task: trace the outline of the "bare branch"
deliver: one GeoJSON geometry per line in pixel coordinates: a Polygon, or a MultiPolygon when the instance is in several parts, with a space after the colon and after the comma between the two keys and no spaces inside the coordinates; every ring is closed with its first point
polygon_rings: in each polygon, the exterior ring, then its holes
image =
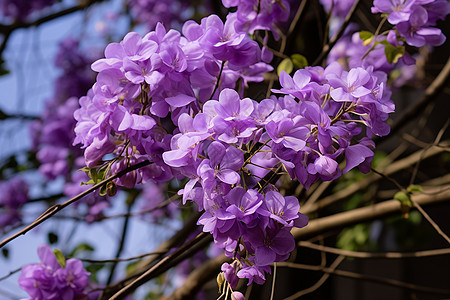
{"type": "Polygon", "coordinates": [[[435,98],[445,86],[445,84],[448,80],[450,75],[450,57],[447,62],[439,74],[434,80],[428,87],[425,91],[421,99],[416,102],[407,109],[394,123],[391,127],[391,131],[389,135],[384,137],[379,138],[375,138],[375,142],[379,143],[392,136],[399,130],[411,121],[415,119],[415,117],[421,113],[428,104],[432,102],[435,98]]]}
{"type": "Polygon", "coordinates": [[[348,13],[345,18],[344,22],[341,26],[339,30],[336,34],[323,48],[321,53],[320,54],[313,63],[312,65],[315,66],[315,65],[319,65],[329,53],[334,46],[343,34],[354,14],[355,13],[360,1],[356,0],[348,13]]]}
{"type": "MultiPolygon", "coordinates": [[[[312,286],[306,289],[300,291],[284,299],[285,300],[293,300],[298,299],[302,296],[313,292],[322,286],[330,276],[331,272],[327,273],[325,271],[325,274],[312,286]]],[[[345,256],[338,256],[334,262],[332,263],[328,269],[333,272],[345,258],[345,256]]]]}
{"type": "Polygon", "coordinates": [[[388,259],[414,258],[419,258],[437,256],[450,254],[450,248],[437,249],[405,253],[397,252],[393,252],[377,253],[353,251],[324,246],[305,241],[299,241],[298,244],[299,246],[317,250],[319,251],[341,255],[348,257],[360,258],[369,259],[377,259],[381,258],[388,259]]]}
{"type": "Polygon", "coordinates": [[[57,204],[52,206],[48,209],[42,214],[34,221],[30,224],[15,234],[3,240],[0,244],[0,249],[7,244],[21,235],[25,234],[54,215],[61,210],[84,197],[99,188],[105,185],[109,182],[126,174],[129,172],[133,171],[148,165],[152,162],[148,161],[144,161],[137,164],[131,166],[115,174],[94,185],[90,188],[76,196],[61,204],[57,204]]]}
{"type": "MultiPolygon", "coordinates": [[[[356,209],[346,212],[336,214],[331,216],[313,220],[305,227],[300,229],[296,228],[291,231],[296,240],[305,239],[333,230],[344,227],[381,218],[400,212],[400,203],[396,200],[391,200],[367,207],[356,209]]],[[[228,258],[223,255],[205,262],[201,267],[201,274],[195,272],[190,275],[183,285],[170,296],[164,300],[175,300],[188,299],[206,283],[206,278],[212,278],[217,271],[217,265],[226,262],[228,258]]],[[[450,191],[448,190],[438,195],[431,196],[421,194],[412,196],[413,200],[422,205],[430,205],[450,200],[450,191]]]]}
{"type": "Polygon", "coordinates": [[[298,264],[287,262],[281,262],[277,264],[282,267],[294,268],[307,270],[318,271],[334,275],[350,278],[369,281],[382,284],[403,288],[414,291],[436,294],[448,296],[450,295],[450,290],[447,290],[407,283],[400,281],[383,277],[374,276],[370,275],[365,275],[357,273],[341,270],[333,270],[330,268],[324,268],[320,266],[314,266],[310,265],[298,264]]]}
{"type": "MultiPolygon", "coordinates": [[[[382,179],[374,174],[371,174],[362,180],[354,183],[349,186],[348,187],[322,199],[316,203],[309,203],[302,208],[302,213],[309,214],[336,202],[347,198],[357,192],[364,189],[382,179]]],[[[409,156],[389,165],[383,170],[383,174],[388,176],[405,169],[413,165],[419,161],[436,155],[446,151],[445,148],[434,146],[426,150],[422,149],[414,153],[409,156]]],[[[440,143],[442,146],[446,146],[450,143],[448,141],[440,143]]]]}

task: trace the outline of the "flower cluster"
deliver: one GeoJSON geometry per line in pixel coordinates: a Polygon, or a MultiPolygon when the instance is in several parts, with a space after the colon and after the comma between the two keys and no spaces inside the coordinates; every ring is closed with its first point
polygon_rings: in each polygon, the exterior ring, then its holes
{"type": "MultiPolygon", "coordinates": [[[[55,89],[52,98],[48,99],[40,119],[32,123],[30,129],[34,147],[37,152],[36,156],[40,163],[39,172],[49,180],[53,180],[59,177],[65,177],[64,196],[73,197],[88,188],[84,186],[80,186],[80,182],[89,182],[89,176],[77,170],[85,165],[82,150],[72,145],[74,137],[74,130],[76,121],[73,117],[74,112],[79,108],[78,98],[88,91],[95,77],[89,66],[94,59],[91,54],[96,52],[92,50],[90,56],[86,55],[82,50],[79,40],[68,38],[60,43],[54,62],[55,66],[63,72],[55,81],[55,89]]],[[[88,204],[89,208],[87,219],[91,220],[101,213],[103,209],[109,206],[107,199],[96,194],[91,194],[84,198],[83,202],[88,204]]]]}
{"type": "Polygon", "coordinates": [[[19,177],[15,177],[9,180],[0,182],[0,192],[1,190],[0,199],[0,230],[2,230],[8,226],[12,226],[16,225],[21,222],[22,217],[20,211],[20,207],[28,201],[28,184],[24,180],[19,177]]]}
{"type": "Polygon", "coordinates": [[[85,159],[88,167],[95,167],[105,154],[114,153],[125,155],[128,159],[116,159],[110,169],[118,171],[130,164],[146,159],[152,161],[153,165],[142,170],[141,174],[132,173],[119,179],[121,185],[130,187],[142,180],[166,181],[174,176],[171,169],[162,159],[162,152],[169,150],[173,131],[178,124],[178,117],[184,113],[197,114],[205,102],[211,98],[215,98],[222,89],[229,87],[244,86],[250,81],[263,81],[262,73],[273,69],[260,61],[260,47],[244,33],[235,31],[234,25],[235,19],[229,18],[224,24],[217,16],[213,15],[202,20],[201,25],[189,20],[183,27],[183,36],[175,30],[166,31],[159,22],[155,29],[143,38],[136,33],[128,33],[122,42],[109,44],[105,51],[106,58],[97,61],[91,66],[98,74],[97,81],[88,95],[80,99],[81,109],[74,114],[78,122],[75,131],[77,136],[73,144],[81,143],[85,148],[85,159]]]}
{"type": "Polygon", "coordinates": [[[139,23],[145,25],[149,29],[154,29],[157,23],[160,22],[167,25],[173,25],[178,24],[192,16],[186,15],[189,11],[189,3],[184,1],[176,0],[159,1],[155,0],[127,0],[127,5],[134,20],[139,23]]]}
{"type": "MultiPolygon", "coordinates": [[[[183,27],[183,36],[175,30],[168,31],[159,23],[153,31],[142,37],[136,33],[128,33],[121,42],[107,45],[104,58],[97,61],[91,66],[98,74],[97,81],[87,95],[80,99],[81,108],[74,113],[77,122],[75,144],[80,143],[85,149],[86,165],[97,174],[114,174],[137,162],[148,160],[150,165],[127,174],[116,180],[116,184],[127,187],[146,181],[163,182],[175,178],[188,180],[181,193],[184,201],[193,201],[203,213],[199,221],[204,231],[212,234],[216,245],[224,249],[226,254],[236,260],[236,265],[226,275],[228,283],[236,281],[233,276],[261,283],[265,280],[264,273],[270,271],[269,264],[287,259],[296,244],[290,232],[291,228],[307,226],[308,218],[301,214],[298,200],[290,196],[282,196],[274,185],[279,174],[283,170],[307,188],[317,180],[333,180],[356,166],[365,173],[370,169],[374,145],[368,137],[388,134],[390,128],[384,122],[394,107],[386,87],[386,75],[369,67],[358,67],[346,70],[336,63],[324,68],[314,67],[298,70],[292,77],[283,71],[280,76],[281,89],[271,91],[284,95],[258,101],[243,97],[242,92],[248,81],[262,81],[262,74],[273,69],[264,63],[259,45],[240,30],[239,11],[243,5],[238,7],[238,12],[229,14],[225,23],[213,15],[203,19],[200,24],[188,20],[183,27]],[[338,163],[345,157],[347,165],[341,170],[338,163]],[[103,160],[107,154],[112,155],[110,159],[103,160]],[[366,126],[364,133],[359,124],[366,126]]],[[[283,2],[273,2],[272,6],[283,6],[283,2]]],[[[228,0],[227,5],[232,6],[238,4],[228,0]]]]}
{"type": "Polygon", "coordinates": [[[40,263],[27,265],[22,268],[22,272],[18,280],[20,287],[28,293],[30,297],[29,299],[38,300],[48,299],[48,300],[71,299],[87,299],[86,288],[89,282],[88,277],[90,274],[84,268],[80,260],[72,258],[67,260],[63,268],[57,260],[55,255],[47,245],[42,245],[38,247],[38,255],[41,261],[40,263]]]}
{"type": "Polygon", "coordinates": [[[387,21],[394,26],[394,28],[400,36],[405,39],[407,44],[416,47],[420,47],[426,44],[433,46],[438,46],[443,44],[446,38],[440,29],[435,27],[437,21],[445,19],[446,15],[450,12],[450,3],[445,0],[374,0],[372,9],[372,13],[384,13],[388,14],[387,21]]]}
{"type": "Polygon", "coordinates": [[[46,7],[53,5],[57,0],[35,0],[31,1],[25,0],[0,0],[0,11],[5,17],[9,17],[15,20],[23,21],[27,19],[32,13],[36,11],[41,10],[46,7]]]}
{"type": "Polygon", "coordinates": [[[345,18],[353,4],[354,4],[354,0],[320,0],[320,2],[326,11],[332,14],[332,15],[341,19],[345,18]]]}
{"type": "Polygon", "coordinates": [[[277,1],[267,0],[222,0],[223,5],[228,8],[233,7],[237,7],[237,11],[229,15],[234,15],[237,21],[235,25],[237,30],[253,34],[255,30],[271,30],[275,37],[278,37],[278,33],[282,24],[287,21],[290,15],[290,2],[295,2],[290,0],[281,0],[277,1]]]}

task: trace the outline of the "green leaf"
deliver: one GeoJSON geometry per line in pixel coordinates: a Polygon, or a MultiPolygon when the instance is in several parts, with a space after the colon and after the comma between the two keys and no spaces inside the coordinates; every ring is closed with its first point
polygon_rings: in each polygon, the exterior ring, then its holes
{"type": "Polygon", "coordinates": [[[96,249],[91,245],[86,243],[81,243],[75,247],[69,255],[69,257],[74,257],[78,255],[79,253],[86,252],[92,252],[96,249]]]}
{"type": "Polygon", "coordinates": [[[99,282],[97,278],[97,273],[106,265],[104,264],[90,264],[85,268],[87,272],[91,273],[89,277],[89,280],[92,282],[97,283],[99,282]]]}
{"type": "Polygon", "coordinates": [[[293,54],[292,56],[291,54],[291,59],[296,69],[301,69],[306,67],[307,65],[308,67],[308,62],[305,56],[304,56],[300,54],[293,54]]]}
{"type": "Polygon", "coordinates": [[[409,195],[401,190],[394,195],[394,199],[399,201],[401,204],[412,208],[413,204],[411,200],[409,195]]]}
{"type": "Polygon", "coordinates": [[[363,45],[366,46],[370,44],[373,40],[374,37],[372,33],[367,31],[361,31],[360,33],[359,31],[359,36],[362,41],[363,41],[363,45]]]}
{"type": "Polygon", "coordinates": [[[279,77],[281,73],[283,71],[284,71],[289,74],[293,71],[294,66],[292,61],[290,58],[286,58],[281,61],[282,62],[278,65],[277,69],[277,73],[279,77]]]}
{"type": "Polygon", "coordinates": [[[65,268],[66,262],[66,260],[63,254],[60,250],[56,249],[54,249],[53,252],[55,254],[57,261],[62,268],[65,268]]]}
{"type": "Polygon", "coordinates": [[[92,179],[87,182],[81,182],[80,186],[81,185],[86,185],[95,184],[95,183],[92,179]]]}
{"type": "Polygon", "coordinates": [[[385,47],[385,54],[387,59],[389,63],[397,63],[400,58],[404,55],[405,51],[405,47],[403,46],[398,46],[396,47],[390,44],[386,44],[385,47]]]}
{"type": "Polygon", "coordinates": [[[420,192],[419,193],[423,191],[422,187],[419,185],[409,185],[411,186],[407,187],[407,191],[412,194],[416,193],[420,192]]]}
{"type": "Polygon", "coordinates": [[[367,31],[361,31],[360,33],[359,31],[359,36],[361,40],[365,41],[373,37],[373,34],[371,32],[367,31]]]}

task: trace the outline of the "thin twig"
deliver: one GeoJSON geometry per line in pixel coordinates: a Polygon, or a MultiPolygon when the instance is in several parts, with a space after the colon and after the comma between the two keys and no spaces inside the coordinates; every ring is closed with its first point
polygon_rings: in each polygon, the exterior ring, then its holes
{"type": "Polygon", "coordinates": [[[0,244],[0,248],[1,248],[13,240],[20,236],[25,234],[54,215],[58,212],[87,195],[99,188],[105,185],[109,182],[126,174],[129,172],[133,171],[148,165],[152,162],[149,161],[143,161],[127,168],[113,175],[94,185],[90,188],[74,197],[63,203],[54,205],[49,208],[34,221],[30,224],[15,234],[3,240],[0,244]]]}
{"type": "Polygon", "coordinates": [[[131,292],[138,287],[150,279],[154,277],[158,270],[178,257],[193,246],[206,238],[210,236],[206,233],[202,232],[193,239],[187,243],[183,245],[171,254],[167,256],[157,263],[144,273],[136,279],[113,295],[109,300],[115,300],[120,299],[131,292]]]}
{"type": "MultiPolygon", "coordinates": [[[[124,247],[130,218],[129,216],[126,216],[123,224],[122,231],[118,247],[116,251],[115,259],[118,259],[120,257],[124,247]]],[[[135,191],[131,192],[128,196],[127,203],[127,213],[129,214],[131,211],[133,205],[139,193],[135,191]]],[[[113,262],[110,268],[110,270],[106,285],[108,285],[112,282],[115,272],[117,266],[117,262],[113,262]]]]}
{"type": "Polygon", "coordinates": [[[14,270],[9,272],[9,273],[2,277],[0,277],[0,281],[4,280],[8,278],[14,274],[20,271],[21,271],[22,267],[19,268],[14,270]]]}
{"type": "Polygon", "coordinates": [[[395,134],[399,130],[410,122],[415,119],[415,117],[421,113],[428,104],[432,102],[439,93],[445,86],[445,84],[449,78],[450,74],[450,58],[449,58],[439,74],[434,80],[428,87],[425,91],[423,95],[419,100],[409,107],[394,123],[391,127],[390,135],[386,136],[373,138],[378,143],[379,143],[387,139],[395,134]]]}
{"type": "Polygon", "coordinates": [[[318,271],[330,274],[344,277],[349,278],[369,281],[392,286],[403,288],[414,291],[450,296],[450,290],[447,290],[424,286],[408,283],[393,279],[388,279],[388,278],[369,275],[365,275],[353,272],[346,271],[342,270],[333,270],[330,268],[324,268],[320,266],[307,265],[303,264],[299,264],[288,262],[280,262],[278,266],[284,267],[315,271],[318,271]]]}
{"type": "Polygon", "coordinates": [[[156,252],[152,252],[139,255],[131,257],[125,258],[108,259],[104,260],[86,259],[78,259],[84,262],[91,263],[96,263],[101,264],[105,263],[124,262],[141,259],[152,255],[159,254],[164,254],[168,252],[166,251],[154,251],[156,252]]]}
{"type": "Polygon", "coordinates": [[[336,34],[323,48],[321,53],[320,54],[313,63],[313,66],[321,64],[323,60],[329,53],[334,46],[343,34],[355,12],[360,1],[359,0],[355,0],[355,2],[346,16],[342,25],[339,30],[336,34]]]}
{"type": "MultiPolygon", "coordinates": [[[[298,299],[302,296],[313,292],[322,286],[326,281],[329,277],[331,274],[331,272],[325,272],[325,274],[312,286],[306,289],[300,291],[284,299],[285,300],[293,300],[298,299]]],[[[325,268],[328,270],[328,269],[333,272],[334,272],[339,265],[345,258],[346,257],[341,255],[337,257],[335,261],[331,264],[329,268],[325,268]]]]}
{"type": "Polygon", "coordinates": [[[433,220],[423,209],[420,205],[413,200],[411,201],[414,203],[414,207],[422,214],[433,227],[437,232],[440,235],[450,244],[450,239],[433,220]]]}
{"type": "Polygon", "coordinates": [[[331,253],[339,255],[343,255],[347,257],[359,258],[368,259],[381,259],[379,258],[388,259],[418,258],[437,256],[450,254],[450,248],[437,249],[420,251],[403,253],[399,252],[395,252],[375,253],[367,252],[353,251],[341,249],[320,245],[305,241],[299,241],[298,244],[299,246],[308,248],[324,252],[331,253]]]}
{"type": "Polygon", "coordinates": [[[273,268],[274,268],[272,280],[271,293],[270,300],[273,300],[274,299],[275,287],[276,278],[277,272],[277,264],[275,261],[273,268]]]}

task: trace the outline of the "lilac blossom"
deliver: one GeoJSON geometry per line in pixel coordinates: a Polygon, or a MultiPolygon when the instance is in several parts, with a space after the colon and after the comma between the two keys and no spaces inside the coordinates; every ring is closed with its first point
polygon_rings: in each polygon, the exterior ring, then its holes
{"type": "Polygon", "coordinates": [[[18,280],[20,287],[26,291],[30,295],[30,299],[82,299],[87,296],[86,291],[89,282],[88,277],[90,274],[84,268],[80,260],[74,258],[68,259],[63,267],[58,263],[55,256],[48,245],[41,245],[38,249],[38,255],[41,261],[40,263],[27,265],[22,268],[22,272],[18,280]]]}
{"type": "Polygon", "coordinates": [[[29,200],[28,196],[28,192],[29,188],[27,183],[23,179],[19,177],[14,177],[12,179],[0,182],[0,229],[2,232],[5,228],[16,225],[20,223],[22,219],[20,208],[29,200]]]}

